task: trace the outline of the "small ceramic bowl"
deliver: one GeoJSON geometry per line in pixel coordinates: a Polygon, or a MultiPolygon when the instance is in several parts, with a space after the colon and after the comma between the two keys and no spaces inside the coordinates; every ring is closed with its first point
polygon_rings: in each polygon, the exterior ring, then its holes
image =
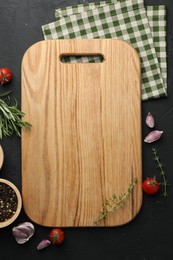
{"type": "Polygon", "coordinates": [[[0,147],[0,169],[1,169],[3,164],[4,158],[4,154],[1,144],[0,147]]]}
{"type": "Polygon", "coordinates": [[[0,179],[0,228],[6,227],[15,221],[21,211],[22,205],[22,199],[21,194],[16,186],[11,182],[5,179],[1,178],[0,179]]]}

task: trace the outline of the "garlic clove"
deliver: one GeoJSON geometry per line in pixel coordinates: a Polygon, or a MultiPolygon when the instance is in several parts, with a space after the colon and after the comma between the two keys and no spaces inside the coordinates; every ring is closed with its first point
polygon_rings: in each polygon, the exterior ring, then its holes
{"type": "Polygon", "coordinates": [[[32,223],[28,222],[24,222],[20,224],[15,227],[12,228],[12,232],[14,237],[18,244],[22,244],[26,242],[34,235],[35,231],[34,225],[32,223]]]}
{"type": "Polygon", "coordinates": [[[156,141],[160,139],[163,133],[163,131],[155,130],[152,131],[145,137],[144,142],[149,143],[155,142],[156,141]]]}
{"type": "Polygon", "coordinates": [[[147,126],[151,128],[153,128],[155,124],[155,122],[154,118],[150,112],[147,114],[147,116],[145,121],[147,126]]]}
{"type": "Polygon", "coordinates": [[[37,249],[39,250],[43,249],[47,247],[51,244],[51,241],[46,239],[43,240],[38,244],[37,249]]]}

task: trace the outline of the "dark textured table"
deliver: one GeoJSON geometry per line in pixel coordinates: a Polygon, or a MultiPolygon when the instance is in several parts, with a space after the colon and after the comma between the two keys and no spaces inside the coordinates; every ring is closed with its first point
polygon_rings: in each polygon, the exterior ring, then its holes
{"type": "MultiPolygon", "coordinates": [[[[146,0],[144,4],[148,5],[165,4],[167,8],[167,53],[168,75],[168,97],[155,100],[142,102],[142,133],[143,139],[148,132],[145,122],[146,113],[150,112],[154,115],[157,128],[164,131],[164,135],[159,141],[150,146],[142,141],[143,147],[142,151],[143,163],[143,178],[159,173],[151,151],[152,146],[157,148],[160,157],[163,163],[169,184],[168,191],[168,198],[164,199],[161,193],[151,196],[144,194],[142,207],[136,218],[128,224],[120,227],[102,228],[68,228],[64,229],[66,237],[65,243],[59,247],[57,246],[51,246],[41,251],[36,250],[38,242],[44,238],[47,238],[50,228],[35,225],[35,234],[26,244],[20,245],[14,240],[12,233],[12,227],[17,224],[26,221],[30,221],[23,210],[17,219],[15,223],[8,227],[0,229],[0,260],[23,259],[84,259],[117,260],[173,260],[173,248],[172,244],[173,238],[173,148],[173,25],[173,0],[146,0]]],[[[27,48],[38,41],[43,40],[41,25],[54,21],[54,9],[61,7],[84,2],[75,0],[68,1],[58,0],[46,1],[48,0],[8,0],[4,1],[0,0],[0,67],[7,67],[11,69],[13,73],[13,78],[12,83],[6,86],[6,90],[12,90],[13,94],[20,103],[21,97],[21,62],[23,55],[27,48]]],[[[11,138],[3,138],[1,141],[5,156],[5,160],[2,168],[0,172],[0,177],[10,180],[21,190],[21,141],[20,137],[14,136],[11,138]]]]}

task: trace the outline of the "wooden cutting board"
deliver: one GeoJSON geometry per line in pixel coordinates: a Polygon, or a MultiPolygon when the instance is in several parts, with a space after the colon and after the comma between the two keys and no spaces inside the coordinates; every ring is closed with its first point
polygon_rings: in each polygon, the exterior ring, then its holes
{"type": "Polygon", "coordinates": [[[104,39],[49,40],[38,42],[29,48],[24,55],[22,62],[22,109],[25,113],[24,121],[29,121],[32,125],[29,131],[22,129],[22,193],[24,210],[30,219],[36,223],[44,226],[75,227],[93,226],[93,221],[102,209],[105,198],[109,199],[114,194],[118,195],[127,192],[129,186],[136,177],[138,182],[124,207],[120,208],[115,212],[108,215],[106,219],[100,222],[99,226],[118,226],[129,222],[135,217],[141,208],[142,198],[141,181],[142,177],[141,148],[141,98],[140,65],[138,54],[130,45],[125,42],[114,39],[104,39]],[[65,55],[101,55],[105,59],[99,63],[63,63],[60,58],[65,55]]]}

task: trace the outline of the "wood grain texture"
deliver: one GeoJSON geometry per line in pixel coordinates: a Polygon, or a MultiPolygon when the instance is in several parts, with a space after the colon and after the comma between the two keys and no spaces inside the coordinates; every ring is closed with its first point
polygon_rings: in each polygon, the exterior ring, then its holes
{"type": "Polygon", "coordinates": [[[113,39],[96,39],[88,40],[50,40],[38,42],[29,48],[24,55],[22,62],[22,111],[26,112],[24,119],[32,123],[31,131],[22,130],[22,195],[25,212],[32,221],[44,226],[75,227],[93,226],[92,220],[97,216],[102,207],[103,200],[115,194],[119,195],[127,190],[130,183],[137,177],[138,182],[125,207],[121,208],[115,213],[110,214],[108,218],[99,225],[106,226],[118,226],[129,222],[135,217],[141,208],[142,200],[141,183],[142,179],[141,132],[141,97],[140,64],[139,58],[135,50],[125,42],[113,39]],[[104,55],[104,62],[95,64],[91,63],[65,64],[60,61],[60,56],[64,54],[100,54],[104,55]]]}

